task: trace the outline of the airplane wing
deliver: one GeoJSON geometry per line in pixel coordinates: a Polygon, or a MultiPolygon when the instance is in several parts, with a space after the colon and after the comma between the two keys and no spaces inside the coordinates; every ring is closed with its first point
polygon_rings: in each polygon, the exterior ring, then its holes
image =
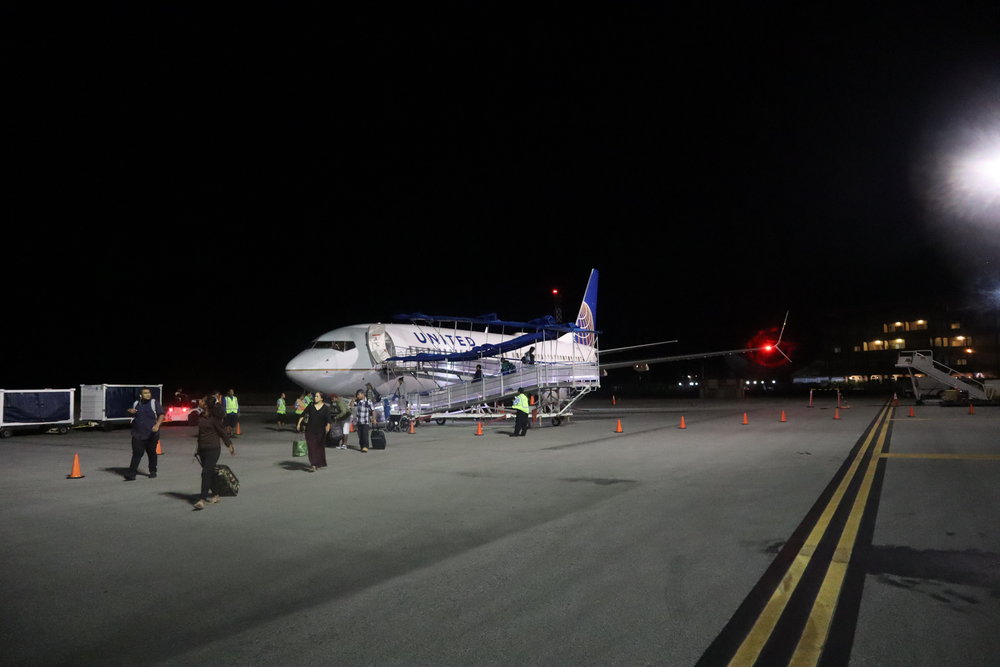
{"type": "MultiPolygon", "coordinates": [[[[776,342],[772,343],[769,342],[759,346],[729,350],[666,356],[608,363],[600,362],[599,367],[603,370],[653,364],[706,358],[756,352],[777,352],[788,361],[792,361],[780,347],[788,317],[787,312],[776,342]]],[[[630,348],[617,348],[614,352],[630,348]]],[[[656,345],[661,343],[649,344],[656,345]]]]}
{"type": "Polygon", "coordinates": [[[611,369],[636,366],[636,365],[660,363],[698,359],[761,351],[767,351],[776,350],[783,354],[777,347],[773,346],[763,346],[751,348],[745,348],[730,350],[667,356],[663,357],[606,363],[601,362],[598,366],[602,369],[611,369]]]}

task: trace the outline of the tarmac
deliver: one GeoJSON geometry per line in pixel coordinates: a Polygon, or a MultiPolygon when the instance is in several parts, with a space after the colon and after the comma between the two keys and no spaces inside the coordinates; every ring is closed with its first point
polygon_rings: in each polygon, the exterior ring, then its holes
{"type": "Polygon", "coordinates": [[[805,399],[610,401],[590,397],[559,427],[546,423],[512,439],[512,422],[484,423],[484,436],[475,436],[475,422],[420,425],[414,434],[390,433],[386,451],[368,451],[327,449],[329,468],[309,474],[306,459],[292,457],[292,430],[277,431],[264,412],[243,414],[236,456],[222,455],[240,479],[239,495],[194,512],[200,474],[191,426],[164,427],[158,477],[122,481],[131,453],[128,429],[21,435],[0,442],[1,591],[0,665],[658,665],[791,664],[996,666],[1000,655],[999,408],[914,407],[872,397],[838,410],[828,397],[808,408],[805,399]],[[78,453],[83,479],[67,479],[78,453]]]}

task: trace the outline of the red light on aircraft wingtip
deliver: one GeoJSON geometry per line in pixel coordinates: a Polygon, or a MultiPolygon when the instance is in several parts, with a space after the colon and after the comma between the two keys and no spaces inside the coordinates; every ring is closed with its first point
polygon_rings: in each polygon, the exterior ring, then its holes
{"type": "Polygon", "coordinates": [[[750,359],[761,366],[775,368],[787,363],[787,359],[783,353],[776,340],[778,331],[775,329],[765,331],[760,331],[752,338],[747,342],[746,347],[754,350],[749,353],[750,359]]]}

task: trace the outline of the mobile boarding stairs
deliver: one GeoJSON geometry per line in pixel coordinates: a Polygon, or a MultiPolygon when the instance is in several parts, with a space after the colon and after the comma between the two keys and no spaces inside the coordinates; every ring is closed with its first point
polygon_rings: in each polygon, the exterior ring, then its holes
{"type": "Polygon", "coordinates": [[[921,373],[940,384],[968,394],[970,400],[989,401],[994,399],[994,389],[972,378],[956,377],[959,372],[933,359],[933,352],[929,350],[901,351],[895,367],[908,369],[916,400],[920,401],[923,394],[928,394],[929,388],[920,388],[915,373],[921,373]]]}
{"type": "Polygon", "coordinates": [[[479,419],[506,418],[508,410],[492,406],[515,395],[520,387],[527,393],[537,395],[539,400],[533,409],[539,418],[549,418],[557,427],[564,418],[572,416],[571,407],[582,397],[600,387],[600,371],[597,363],[550,363],[522,364],[515,370],[507,374],[485,375],[480,381],[466,381],[447,385],[438,389],[408,396],[410,411],[417,417],[435,419],[442,423],[447,419],[479,419]]]}

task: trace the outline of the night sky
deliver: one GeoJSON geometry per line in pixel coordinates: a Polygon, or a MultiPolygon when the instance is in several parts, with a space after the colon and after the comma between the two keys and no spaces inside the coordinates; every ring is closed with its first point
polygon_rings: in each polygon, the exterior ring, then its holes
{"type": "Polygon", "coordinates": [[[552,287],[562,288],[564,316],[574,317],[590,268],[601,270],[598,324],[605,348],[678,337],[676,352],[737,347],[791,310],[789,333],[806,352],[829,305],[879,303],[916,290],[966,300],[985,279],[1000,279],[995,208],[957,212],[940,190],[941,164],[970,137],[1000,133],[1000,4],[908,3],[896,6],[708,4],[694,8],[659,3],[517,7],[506,3],[375,5],[346,9],[256,4],[227,12],[195,4],[150,2],[81,7],[61,16],[21,2],[0,9],[5,102],[2,357],[0,388],[29,388],[107,382],[152,382],[201,388],[284,389],[284,363],[325,330],[408,312],[529,319],[553,312],[552,287]]]}

